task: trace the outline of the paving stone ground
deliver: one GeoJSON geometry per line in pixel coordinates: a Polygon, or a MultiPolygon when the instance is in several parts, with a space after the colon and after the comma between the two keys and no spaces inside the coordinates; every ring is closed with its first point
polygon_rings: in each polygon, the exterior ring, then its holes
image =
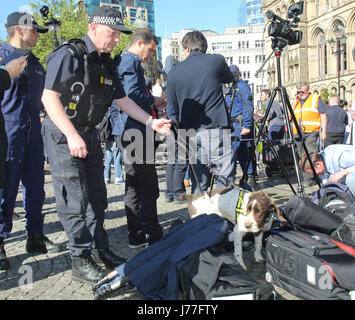
{"type": "MultiPolygon", "coordinates": [[[[0,300],[92,300],[91,285],[71,281],[71,262],[68,251],[57,253],[37,255],[31,255],[25,252],[26,237],[25,232],[25,220],[14,222],[12,236],[5,241],[6,251],[10,261],[10,268],[5,271],[0,271],[0,300]]],[[[111,250],[117,254],[129,259],[139,253],[142,249],[128,249],[127,229],[123,203],[124,195],[124,185],[107,184],[108,196],[108,208],[106,214],[105,227],[108,233],[111,250]]],[[[67,239],[57,215],[54,195],[51,181],[50,168],[46,166],[45,186],[46,196],[43,212],[45,216],[44,232],[51,241],[65,245],[67,239]]],[[[187,204],[177,205],[173,203],[166,203],[164,195],[165,189],[165,167],[157,166],[159,178],[160,194],[158,205],[159,221],[166,231],[177,217],[184,220],[188,219],[187,204]]],[[[273,198],[277,205],[283,205],[293,194],[285,179],[281,178],[277,172],[270,178],[266,177],[262,169],[258,176],[259,186],[273,198]]],[[[124,287],[117,291],[114,296],[110,297],[111,300],[141,300],[145,297],[134,288],[130,287],[124,287]]],[[[15,212],[23,216],[22,196],[20,188],[16,204],[15,212]]],[[[291,181],[296,191],[298,186],[294,177],[291,181]]],[[[314,188],[306,188],[306,193],[315,192],[314,188]]],[[[190,188],[186,191],[190,193],[190,188]]]]}

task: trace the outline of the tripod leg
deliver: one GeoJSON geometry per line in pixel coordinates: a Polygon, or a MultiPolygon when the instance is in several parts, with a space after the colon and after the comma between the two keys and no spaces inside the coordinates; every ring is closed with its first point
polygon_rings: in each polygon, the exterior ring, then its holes
{"type": "MultiPolygon", "coordinates": [[[[278,90],[275,88],[272,92],[264,117],[263,121],[260,127],[259,128],[258,136],[251,149],[251,152],[247,163],[246,168],[249,168],[249,166],[252,161],[255,157],[255,150],[260,140],[261,136],[263,133],[266,123],[267,117],[269,113],[274,100],[277,92],[278,90]]],[[[247,170],[245,170],[241,179],[239,185],[242,186],[246,180],[247,170]]]]}
{"type": "Polygon", "coordinates": [[[277,159],[279,164],[281,165],[281,169],[285,175],[287,181],[292,191],[296,196],[297,194],[292,185],[290,181],[290,177],[286,168],[278,154],[273,145],[268,138],[267,136],[265,140],[266,141],[271,150],[273,154],[277,159]]]}
{"type": "MultiPolygon", "coordinates": [[[[302,138],[302,133],[298,124],[296,118],[289,100],[286,92],[285,88],[281,87],[281,96],[283,96],[285,100],[290,115],[299,137],[302,142],[302,145],[311,168],[314,175],[315,176],[317,176],[314,166],[311,160],[309,152],[304,140],[302,138]]],[[[295,145],[293,133],[290,123],[290,120],[287,116],[286,121],[288,122],[288,126],[287,127],[291,136],[292,136],[292,143],[293,149],[292,147],[293,154],[295,145]]],[[[298,178],[299,176],[300,170],[297,162],[297,168],[296,173],[298,178]]],[[[321,189],[321,185],[317,178],[316,180],[319,187],[321,189]]],[[[296,160],[295,162],[295,168],[296,166],[296,160]]],[[[295,160],[295,155],[294,158],[295,160]]]]}

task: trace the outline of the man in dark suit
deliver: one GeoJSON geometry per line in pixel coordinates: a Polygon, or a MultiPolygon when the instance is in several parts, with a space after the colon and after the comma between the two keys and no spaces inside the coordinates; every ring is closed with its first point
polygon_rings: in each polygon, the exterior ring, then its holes
{"type": "MultiPolygon", "coordinates": [[[[197,177],[203,190],[208,190],[210,167],[213,169],[213,173],[217,176],[216,182],[218,187],[226,185],[226,181],[218,176],[228,177],[232,170],[232,154],[230,134],[230,119],[225,105],[222,88],[222,83],[229,83],[233,81],[234,75],[229,69],[222,55],[214,54],[206,54],[207,42],[202,33],[198,31],[193,31],[186,34],[182,41],[182,45],[185,57],[184,61],[178,64],[169,72],[167,82],[167,117],[176,119],[179,124],[179,134],[183,134],[183,129],[187,130],[190,148],[190,162],[194,167],[197,177]]],[[[192,193],[199,193],[194,175],[192,175],[192,193]]]]}

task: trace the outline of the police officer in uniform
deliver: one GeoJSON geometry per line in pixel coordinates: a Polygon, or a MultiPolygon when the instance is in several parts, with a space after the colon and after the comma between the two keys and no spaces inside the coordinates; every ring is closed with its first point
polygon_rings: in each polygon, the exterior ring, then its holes
{"type": "Polygon", "coordinates": [[[103,225],[105,210],[107,206],[107,194],[103,172],[103,154],[95,126],[102,120],[113,100],[126,114],[164,134],[168,134],[170,130],[170,121],[166,119],[155,120],[126,96],[118,77],[117,67],[110,58],[110,54],[119,40],[120,32],[131,33],[124,25],[120,14],[117,10],[107,7],[99,7],[93,13],[89,21],[88,31],[83,40],[62,46],[50,54],[47,61],[47,73],[42,100],[48,115],[43,123],[43,136],[51,168],[58,214],[69,241],[69,247],[72,260],[72,279],[78,281],[92,283],[101,278],[104,274],[98,264],[102,264],[110,269],[126,261],[109,250],[108,237],[103,225]]]}
{"type": "MultiPolygon", "coordinates": [[[[34,254],[60,251],[60,246],[51,242],[43,233],[44,216],[42,210],[45,196],[44,187],[44,155],[40,119],[39,115],[42,108],[41,98],[44,84],[44,70],[38,59],[28,48],[35,46],[39,37],[39,33],[46,33],[48,29],[37,24],[32,15],[21,12],[14,12],[8,16],[6,26],[9,42],[0,46],[0,56],[4,61],[10,61],[20,55],[27,55],[27,67],[20,75],[12,80],[10,88],[5,91],[1,107],[4,116],[6,133],[8,140],[8,147],[6,159],[6,168],[7,184],[4,190],[0,218],[0,240],[8,237],[12,230],[12,218],[19,185],[21,180],[22,186],[23,202],[26,213],[26,229],[27,233],[26,252],[34,254]]],[[[3,265],[9,266],[8,260],[4,258],[3,265]]]]}
{"type": "MultiPolygon", "coordinates": [[[[244,173],[249,158],[248,139],[253,139],[253,120],[252,116],[254,113],[254,109],[252,103],[252,94],[247,82],[240,78],[240,72],[238,66],[234,65],[230,65],[230,70],[235,76],[232,89],[228,91],[225,98],[227,106],[231,108],[230,114],[233,127],[232,138],[232,145],[234,153],[234,157],[233,161],[234,167],[230,180],[234,181],[236,173],[237,160],[239,162],[244,173]]],[[[246,179],[251,188],[256,187],[254,179],[246,179]]],[[[251,164],[247,170],[248,177],[253,174],[254,170],[251,164]]]]}
{"type": "MultiPolygon", "coordinates": [[[[5,65],[0,65],[0,103],[1,103],[3,96],[4,91],[10,88],[11,84],[11,79],[16,78],[22,73],[27,64],[25,56],[12,60],[5,65]]],[[[0,203],[3,197],[3,190],[6,185],[6,164],[7,142],[7,137],[5,129],[4,118],[1,109],[1,104],[0,106],[0,203]]],[[[0,270],[5,270],[9,268],[9,261],[7,258],[4,246],[4,240],[0,236],[0,270]]],[[[0,206],[0,216],[2,212],[2,210],[0,206]]]]}

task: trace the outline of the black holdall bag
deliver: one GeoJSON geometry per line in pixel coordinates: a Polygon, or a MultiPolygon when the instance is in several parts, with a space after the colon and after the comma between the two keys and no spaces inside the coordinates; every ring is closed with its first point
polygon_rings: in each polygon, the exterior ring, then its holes
{"type": "Polygon", "coordinates": [[[340,242],[345,244],[346,245],[351,246],[355,249],[355,203],[352,203],[344,213],[345,217],[344,216],[343,222],[331,235],[332,239],[333,239],[340,242]]]}
{"type": "Polygon", "coordinates": [[[349,188],[344,184],[337,182],[332,182],[325,184],[318,190],[313,194],[312,202],[319,206],[320,206],[335,214],[341,216],[339,217],[344,217],[344,214],[347,209],[355,200],[355,199],[349,188]]]}
{"type": "MultiPolygon", "coordinates": [[[[268,300],[273,299],[273,287],[265,281],[265,264],[254,264],[250,272],[246,272],[237,262],[234,258],[232,252],[212,254],[209,250],[203,250],[190,258],[179,271],[180,291],[184,300],[268,300]]],[[[249,266],[249,259],[254,251],[250,250],[244,254],[245,263],[249,266]],[[248,253],[250,257],[247,257],[248,253]]]]}
{"type": "Polygon", "coordinates": [[[355,288],[355,278],[354,274],[355,266],[355,257],[340,248],[327,235],[311,230],[291,230],[283,232],[279,232],[269,237],[266,247],[266,279],[274,285],[281,288],[295,297],[306,300],[349,300],[355,298],[352,294],[355,288]]]}
{"type": "Polygon", "coordinates": [[[339,227],[342,223],[342,218],[319,206],[313,203],[310,198],[305,198],[294,195],[290,198],[282,209],[283,215],[290,224],[292,228],[297,229],[311,229],[323,233],[330,234],[339,227]]]}

